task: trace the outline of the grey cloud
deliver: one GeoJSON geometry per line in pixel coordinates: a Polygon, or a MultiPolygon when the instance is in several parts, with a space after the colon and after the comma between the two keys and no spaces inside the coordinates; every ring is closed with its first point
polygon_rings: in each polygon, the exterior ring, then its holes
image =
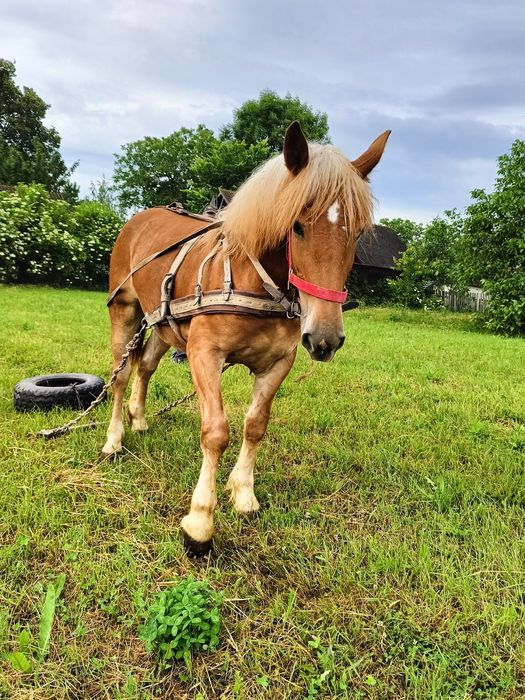
{"type": "Polygon", "coordinates": [[[382,130],[393,128],[391,143],[373,179],[375,195],[395,211],[434,211],[467,204],[470,189],[489,186],[496,172],[496,157],[509,148],[515,136],[524,136],[525,48],[521,33],[525,22],[525,4],[520,0],[462,2],[426,0],[370,1],[266,0],[211,0],[166,2],[162,0],[80,0],[67,6],[60,2],[38,3],[34,0],[4,0],[0,30],[1,55],[18,60],[19,82],[33,86],[52,106],[49,120],[59,128],[68,160],[82,160],[77,175],[83,186],[112,172],[113,155],[123,143],[148,135],[160,135],[202,122],[215,129],[231,119],[232,108],[267,88],[291,93],[328,114],[333,142],[353,158],[382,130]]]}

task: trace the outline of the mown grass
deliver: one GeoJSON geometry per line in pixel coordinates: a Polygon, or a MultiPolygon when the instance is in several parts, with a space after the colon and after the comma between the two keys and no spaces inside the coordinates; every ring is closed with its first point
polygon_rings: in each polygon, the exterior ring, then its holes
{"type": "MultiPolygon", "coordinates": [[[[193,402],[154,422],[147,436],[128,435],[125,455],[112,464],[97,459],[106,426],[48,442],[29,437],[33,431],[62,423],[71,413],[16,415],[12,407],[12,386],[23,377],[49,372],[84,371],[107,376],[110,363],[104,294],[41,288],[2,287],[0,291],[2,321],[0,407],[2,415],[0,506],[0,638],[4,652],[16,650],[18,632],[26,626],[35,634],[46,585],[63,571],[67,579],[57,607],[49,654],[34,674],[24,674],[1,662],[0,698],[145,700],[149,698],[371,698],[456,699],[523,698],[525,694],[525,526],[525,342],[475,332],[470,318],[463,315],[410,313],[394,309],[358,310],[347,315],[347,342],[332,364],[311,366],[304,352],[278,394],[269,431],[258,459],[256,491],[263,509],[256,523],[237,519],[221,491],[215,552],[202,562],[185,558],[177,524],[187,509],[199,467],[199,417],[193,402]],[[195,658],[191,673],[181,667],[161,673],[138,639],[137,629],[144,608],[159,589],[189,574],[208,579],[226,598],[219,651],[195,658]]],[[[238,450],[251,385],[247,372],[237,367],[223,376],[232,436],[218,479],[223,487],[238,450]]],[[[152,380],[150,412],[190,389],[188,369],[165,360],[152,380]]],[[[107,420],[108,405],[98,408],[96,419],[107,420]]]]}

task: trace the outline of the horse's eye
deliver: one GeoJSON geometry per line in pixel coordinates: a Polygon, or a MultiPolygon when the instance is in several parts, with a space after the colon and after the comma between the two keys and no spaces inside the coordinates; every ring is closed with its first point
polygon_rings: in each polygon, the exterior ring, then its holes
{"type": "Polygon", "coordinates": [[[303,237],[304,235],[304,230],[302,224],[298,221],[296,220],[293,225],[293,230],[296,235],[303,237]]]}

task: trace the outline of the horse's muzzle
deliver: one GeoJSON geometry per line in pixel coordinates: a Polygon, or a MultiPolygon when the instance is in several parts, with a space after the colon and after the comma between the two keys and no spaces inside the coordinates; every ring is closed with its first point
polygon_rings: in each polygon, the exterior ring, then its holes
{"type": "Polygon", "coordinates": [[[336,335],[327,338],[328,334],[324,334],[302,333],[302,344],[314,360],[326,362],[330,361],[333,357],[335,353],[344,343],[345,339],[345,335],[336,335]]]}

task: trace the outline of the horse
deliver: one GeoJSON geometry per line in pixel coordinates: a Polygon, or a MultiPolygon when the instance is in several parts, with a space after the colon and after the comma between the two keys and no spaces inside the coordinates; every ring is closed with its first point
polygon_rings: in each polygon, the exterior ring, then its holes
{"type": "MultiPolygon", "coordinates": [[[[200,442],[203,460],[188,514],[180,521],[186,552],[200,557],[211,549],[214,531],[214,512],[217,505],[216,476],[219,461],[229,442],[229,429],[219,383],[226,364],[244,364],[254,376],[252,399],[245,417],[242,446],[227,483],[234,509],[244,516],[256,515],[260,507],[254,492],[254,466],[258,447],[267,429],[273,397],[294,364],[299,340],[314,360],[329,362],[345,340],[342,316],[345,282],[353,264],[357,238],[363,232],[372,230],[372,199],[368,177],[382,156],[390,131],[383,132],[358,159],[351,161],[331,144],[308,143],[297,121],[287,128],[282,153],[269,159],[240,186],[229,205],[186,252],[175,277],[174,291],[168,292],[176,299],[192,298],[198,269],[200,285],[220,292],[226,279],[225,268],[230,268],[230,289],[265,303],[271,293],[274,299],[273,313],[219,305],[199,309],[198,289],[194,305],[199,313],[176,319],[159,315],[147,340],[142,339],[112,387],[113,399],[112,413],[102,454],[107,457],[120,453],[124,436],[123,399],[132,370],[136,370],[127,409],[132,431],[146,432],[145,401],[149,381],[163,355],[172,347],[186,352],[199,404],[201,419],[200,442]],[[277,301],[282,305],[282,314],[275,311],[277,301]]],[[[116,288],[109,306],[113,368],[117,368],[130,341],[162,299],[162,285],[183,242],[191,239],[203,221],[159,207],[139,212],[124,225],[113,248],[110,265],[110,288],[116,288]]]]}

